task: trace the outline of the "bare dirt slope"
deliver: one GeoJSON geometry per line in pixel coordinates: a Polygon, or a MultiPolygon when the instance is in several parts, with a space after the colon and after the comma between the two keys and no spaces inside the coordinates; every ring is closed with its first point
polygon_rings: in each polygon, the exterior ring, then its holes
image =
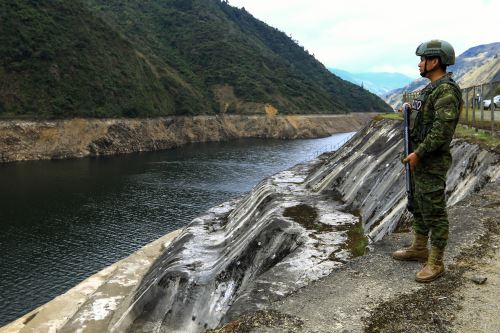
{"type": "Polygon", "coordinates": [[[271,109],[268,115],[238,115],[152,118],[136,119],[77,119],[36,121],[16,120],[0,121],[0,162],[76,158],[168,149],[188,143],[215,141],[223,141],[241,138],[268,138],[291,139],[324,137],[335,133],[357,131],[368,123],[376,113],[357,113],[342,115],[291,115],[287,116],[275,115],[271,109]]]}

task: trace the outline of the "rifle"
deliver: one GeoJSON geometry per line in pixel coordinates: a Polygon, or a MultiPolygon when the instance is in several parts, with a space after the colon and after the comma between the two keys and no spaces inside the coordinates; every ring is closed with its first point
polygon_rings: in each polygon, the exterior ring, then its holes
{"type": "MultiPolygon", "coordinates": [[[[410,139],[410,118],[411,108],[409,104],[405,103],[403,106],[403,129],[404,149],[404,153],[406,157],[413,152],[410,139]]],[[[409,163],[405,163],[405,182],[407,197],[407,208],[409,212],[413,212],[414,206],[414,201],[412,183],[412,176],[409,163]]]]}

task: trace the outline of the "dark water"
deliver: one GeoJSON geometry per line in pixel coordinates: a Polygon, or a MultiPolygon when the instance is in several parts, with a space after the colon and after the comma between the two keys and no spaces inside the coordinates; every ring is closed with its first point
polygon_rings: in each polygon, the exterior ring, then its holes
{"type": "Polygon", "coordinates": [[[249,139],[220,143],[193,144],[166,151],[136,154],[105,158],[33,162],[0,165],[0,325],[12,320],[59,295],[92,274],[130,254],[142,246],[165,234],[184,226],[206,209],[247,192],[263,178],[333,149],[353,134],[336,134],[328,138],[290,141],[249,139]]]}

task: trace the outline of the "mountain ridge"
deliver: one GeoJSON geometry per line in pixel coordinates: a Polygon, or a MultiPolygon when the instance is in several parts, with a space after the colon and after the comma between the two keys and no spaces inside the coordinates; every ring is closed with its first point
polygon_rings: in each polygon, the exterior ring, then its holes
{"type": "Polygon", "coordinates": [[[245,10],[236,8],[221,0],[185,0],[117,1],[86,0],[67,2],[60,0],[29,2],[18,0],[4,0],[0,6],[0,82],[9,83],[0,85],[0,117],[66,118],[77,117],[152,117],[163,116],[231,113],[236,114],[264,114],[269,105],[283,114],[317,113],[376,112],[388,110],[388,106],[378,97],[358,87],[337,78],[312,56],[282,32],[258,20],[245,10]]]}
{"type": "Polygon", "coordinates": [[[357,85],[362,85],[366,89],[379,96],[380,96],[392,90],[407,84],[412,81],[412,78],[401,73],[393,72],[357,72],[355,73],[335,68],[329,68],[330,71],[341,78],[357,85]]]}

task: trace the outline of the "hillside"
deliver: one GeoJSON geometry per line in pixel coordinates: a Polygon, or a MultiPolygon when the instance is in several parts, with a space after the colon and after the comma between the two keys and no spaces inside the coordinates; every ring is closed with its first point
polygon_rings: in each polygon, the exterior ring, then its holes
{"type": "MultiPolygon", "coordinates": [[[[464,52],[456,58],[455,65],[449,66],[447,70],[453,72],[453,79],[463,88],[500,80],[500,42],[476,46],[469,49],[464,52]]],[[[394,108],[402,104],[402,93],[406,91],[414,91],[423,88],[429,81],[423,78],[418,78],[407,85],[401,88],[396,89],[382,96],[385,101],[394,108]]]]}
{"type": "Polygon", "coordinates": [[[130,43],[76,2],[42,0],[37,2],[7,0],[0,3],[0,114],[65,117],[80,116],[132,116],[137,114],[154,115],[160,110],[173,111],[171,94],[162,86],[149,67],[145,58],[138,53],[130,43]]]}
{"type": "Polygon", "coordinates": [[[270,104],[281,113],[334,113],[374,111],[387,111],[387,105],[376,96],[333,75],[312,56],[283,33],[254,18],[251,14],[219,0],[190,0],[112,1],[90,0],[81,1],[43,0],[38,1],[4,0],[0,4],[0,116],[4,117],[136,117],[229,113],[264,113],[266,104],[270,104]]]}
{"type": "Polygon", "coordinates": [[[341,69],[329,68],[330,71],[341,78],[355,84],[360,85],[371,92],[380,96],[407,84],[412,81],[412,78],[400,73],[382,72],[370,72],[352,73],[341,69]]]}

